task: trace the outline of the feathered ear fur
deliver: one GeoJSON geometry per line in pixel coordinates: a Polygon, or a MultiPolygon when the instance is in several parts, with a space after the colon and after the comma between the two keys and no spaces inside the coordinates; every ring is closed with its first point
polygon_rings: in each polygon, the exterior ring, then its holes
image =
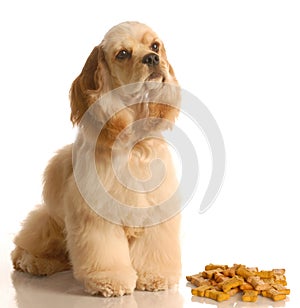
{"type": "Polygon", "coordinates": [[[79,76],[73,81],[70,91],[71,120],[74,125],[79,123],[82,117],[86,111],[101,95],[110,90],[111,84],[109,69],[105,60],[104,54],[101,45],[94,48],[87,60],[79,76]]]}

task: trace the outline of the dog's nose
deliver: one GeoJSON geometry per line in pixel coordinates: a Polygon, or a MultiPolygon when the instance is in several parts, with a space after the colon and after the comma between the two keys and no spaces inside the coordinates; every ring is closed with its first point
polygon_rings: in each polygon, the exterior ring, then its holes
{"type": "Polygon", "coordinates": [[[143,64],[147,64],[149,66],[154,66],[158,65],[160,60],[158,55],[154,53],[151,53],[147,54],[143,57],[142,62],[143,64]]]}

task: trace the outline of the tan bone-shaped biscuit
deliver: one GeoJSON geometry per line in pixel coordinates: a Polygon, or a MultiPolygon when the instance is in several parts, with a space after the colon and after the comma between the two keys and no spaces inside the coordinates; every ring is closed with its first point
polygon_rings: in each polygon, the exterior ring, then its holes
{"type": "Polygon", "coordinates": [[[215,290],[206,290],[205,293],[205,297],[215,300],[219,302],[226,300],[228,300],[230,298],[229,294],[227,294],[223,292],[215,290]]]}
{"type": "Polygon", "coordinates": [[[243,284],[244,281],[243,278],[236,276],[233,277],[229,279],[224,281],[223,285],[222,283],[222,288],[224,292],[228,292],[229,290],[237,287],[243,284]]]}
{"type": "Polygon", "coordinates": [[[228,266],[226,265],[218,265],[210,263],[211,264],[206,265],[205,268],[206,271],[211,270],[220,269],[224,270],[228,268],[228,266]]]}
{"type": "Polygon", "coordinates": [[[281,294],[288,295],[290,294],[290,289],[289,289],[284,286],[280,284],[274,284],[271,286],[281,294]]]}
{"type": "Polygon", "coordinates": [[[256,276],[252,276],[248,278],[247,281],[249,283],[253,286],[255,290],[259,291],[266,290],[270,289],[272,287],[267,283],[266,283],[258,277],[256,276]]]}
{"type": "Polygon", "coordinates": [[[272,271],[266,271],[262,270],[262,271],[255,272],[255,276],[257,276],[263,279],[270,279],[274,277],[274,272],[272,271]]]}
{"type": "Polygon", "coordinates": [[[202,273],[198,273],[200,274],[190,275],[192,276],[186,276],[186,278],[189,282],[198,287],[204,285],[211,285],[211,284],[210,280],[206,279],[202,277],[202,273]]]}
{"type": "Polygon", "coordinates": [[[256,302],[258,295],[258,291],[252,290],[248,290],[244,291],[244,292],[242,296],[242,301],[247,302],[256,302]]]}
{"type": "Polygon", "coordinates": [[[262,295],[269,298],[273,299],[275,301],[283,300],[287,297],[286,296],[285,294],[282,294],[278,291],[273,288],[265,291],[262,291],[262,295]]]}
{"type": "Polygon", "coordinates": [[[241,276],[245,279],[247,279],[252,276],[254,276],[254,273],[249,270],[244,266],[240,266],[236,271],[237,275],[241,276]]]}
{"type": "Polygon", "coordinates": [[[206,289],[207,290],[209,290],[213,288],[213,287],[208,285],[205,285],[198,287],[191,290],[192,295],[203,297],[204,297],[206,289]]]}

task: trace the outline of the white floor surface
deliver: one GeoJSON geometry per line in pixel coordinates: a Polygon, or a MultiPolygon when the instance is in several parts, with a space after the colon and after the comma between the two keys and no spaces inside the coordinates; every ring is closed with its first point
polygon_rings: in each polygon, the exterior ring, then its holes
{"type": "MultiPolygon", "coordinates": [[[[135,291],[132,295],[115,298],[105,298],[84,293],[82,285],[73,278],[70,271],[58,273],[49,277],[34,277],[27,274],[13,271],[9,255],[13,247],[12,240],[13,234],[6,234],[6,238],[1,238],[0,291],[1,289],[0,308],[34,308],[87,307],[91,308],[95,307],[126,307],[130,308],[141,307],[145,308],[164,307],[176,308],[187,307],[261,307],[269,308],[274,307],[298,307],[300,300],[298,257],[286,254],[286,259],[280,263],[276,257],[276,249],[281,249],[282,245],[274,248],[274,259],[266,260],[262,254],[261,259],[258,257],[260,246],[256,250],[249,249],[248,257],[242,250],[239,256],[234,254],[236,248],[232,249],[232,255],[229,249],[221,254],[217,252],[223,245],[218,246],[213,244],[208,248],[205,242],[201,246],[201,238],[196,236],[186,241],[187,234],[183,235],[183,275],[178,288],[163,292],[145,292],[135,291]],[[201,271],[207,263],[216,261],[220,263],[222,260],[229,265],[241,261],[250,266],[257,265],[262,269],[270,269],[276,267],[286,267],[286,276],[291,293],[285,301],[274,302],[266,298],[260,297],[256,303],[245,303],[241,301],[241,294],[237,295],[224,302],[218,303],[209,299],[191,296],[191,286],[185,281],[185,276],[201,271]]],[[[216,236],[212,233],[211,240],[216,236]]],[[[251,245],[256,245],[251,240],[251,245]]]]}

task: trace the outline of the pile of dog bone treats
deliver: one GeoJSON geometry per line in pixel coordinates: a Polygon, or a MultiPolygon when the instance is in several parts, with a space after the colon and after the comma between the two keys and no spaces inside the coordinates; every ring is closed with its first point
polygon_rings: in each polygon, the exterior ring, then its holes
{"type": "Polygon", "coordinates": [[[283,300],[290,294],[290,290],[286,287],[287,283],[285,275],[285,269],[261,270],[260,272],[256,266],[251,268],[240,264],[235,264],[231,267],[224,265],[209,264],[205,266],[205,270],[197,274],[190,276],[186,276],[187,280],[196,287],[191,290],[191,293],[196,296],[205,297],[221,302],[228,299],[238,293],[242,291],[242,301],[249,302],[256,302],[258,295],[270,298],[275,301],[283,300]]]}

